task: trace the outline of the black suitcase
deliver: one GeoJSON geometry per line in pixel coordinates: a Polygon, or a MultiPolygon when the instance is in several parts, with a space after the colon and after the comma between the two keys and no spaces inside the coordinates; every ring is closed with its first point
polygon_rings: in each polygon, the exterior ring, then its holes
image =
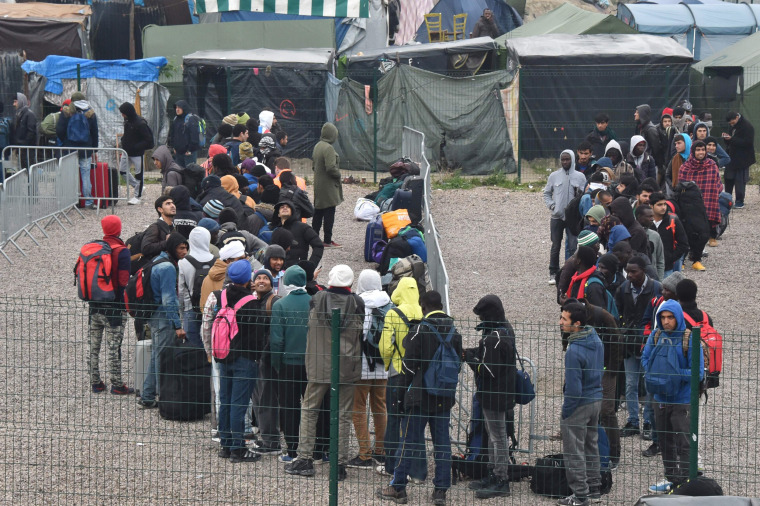
{"type": "Polygon", "coordinates": [[[195,347],[183,342],[175,341],[171,346],[163,350],[159,358],[160,364],[159,389],[159,413],[162,418],[170,420],[188,421],[200,419],[211,412],[211,365],[208,360],[204,349],[195,347]]]}
{"type": "MultiPolygon", "coordinates": [[[[410,219],[413,225],[419,224],[422,220],[422,213],[424,190],[424,178],[421,176],[408,176],[404,181],[403,186],[395,193],[404,192],[411,192],[408,196],[401,197],[407,199],[407,206],[405,207],[408,211],[410,219]]],[[[394,206],[396,197],[394,195],[394,206]]]]}

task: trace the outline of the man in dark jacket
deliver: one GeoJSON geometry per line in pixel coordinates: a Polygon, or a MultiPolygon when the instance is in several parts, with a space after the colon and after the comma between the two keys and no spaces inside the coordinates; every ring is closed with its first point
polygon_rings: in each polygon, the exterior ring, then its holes
{"type": "Polygon", "coordinates": [[[225,208],[232,208],[238,217],[244,216],[243,204],[240,200],[222,188],[221,179],[215,175],[210,175],[203,179],[201,185],[202,191],[198,198],[199,204],[204,207],[210,200],[217,200],[221,202],[225,208]]]}
{"type": "Polygon", "coordinates": [[[145,119],[137,114],[133,104],[125,102],[118,107],[124,119],[124,132],[121,138],[121,147],[126,151],[127,156],[120,159],[120,173],[125,176],[130,187],[134,188],[134,196],[128,200],[128,204],[137,205],[142,195],[144,181],[143,160],[145,151],[152,148],[154,144],[153,134],[145,119]],[[129,169],[130,165],[135,167],[135,174],[133,177],[129,169]]]}
{"type": "Polygon", "coordinates": [[[189,235],[192,230],[203,217],[201,211],[193,211],[190,206],[190,197],[189,190],[184,186],[180,185],[172,188],[169,195],[175,206],[176,212],[173,220],[173,224],[177,231],[182,234],[185,238],[189,239],[189,235]]]}
{"type": "MultiPolygon", "coordinates": [[[[404,399],[404,409],[408,415],[407,430],[403,438],[413,443],[424,441],[424,428],[429,425],[434,444],[435,469],[433,503],[439,505],[445,504],[446,491],[451,487],[451,448],[449,432],[450,413],[455,401],[454,397],[437,396],[429,394],[422,380],[439,346],[438,332],[443,340],[453,330],[451,344],[459,357],[462,357],[462,337],[455,329],[453,319],[444,313],[440,294],[435,291],[428,291],[421,297],[420,302],[424,316],[423,320],[412,328],[404,340],[405,353],[403,361],[403,369],[409,387],[404,399]]],[[[376,496],[381,499],[388,499],[398,502],[406,500],[406,487],[412,459],[426,457],[415,451],[405,450],[405,446],[402,442],[397,457],[398,464],[390,485],[377,491],[376,496]]]]}
{"type": "Polygon", "coordinates": [[[284,199],[279,202],[275,207],[271,225],[274,228],[281,226],[292,233],[294,241],[287,253],[285,268],[295,265],[302,260],[308,260],[317,266],[321,261],[324,249],[324,245],[315,231],[308,224],[301,221],[295,212],[295,205],[292,200],[284,199]],[[309,256],[309,250],[310,246],[312,251],[311,256],[309,256]]]}
{"type": "Polygon", "coordinates": [[[651,121],[651,107],[647,104],[643,104],[636,107],[634,118],[636,122],[635,133],[644,137],[647,144],[646,151],[653,156],[661,151],[659,134],[657,130],[657,126],[651,121]]]}
{"type": "Polygon", "coordinates": [[[605,156],[605,149],[610,140],[616,140],[616,135],[614,131],[608,127],[609,123],[609,116],[605,113],[599,113],[594,117],[595,124],[595,128],[586,136],[585,140],[591,144],[594,158],[598,160],[605,156]]]}
{"type": "Polygon", "coordinates": [[[583,506],[588,504],[589,498],[596,499],[601,498],[601,481],[598,442],[598,425],[602,402],[602,380],[604,365],[604,352],[603,345],[596,331],[588,323],[586,309],[582,304],[576,302],[564,306],[561,314],[560,325],[561,331],[568,334],[568,348],[565,354],[565,383],[561,419],[560,423],[568,484],[573,494],[559,501],[558,505],[583,506]]]}
{"type": "MultiPolygon", "coordinates": [[[[13,103],[16,110],[16,114],[13,123],[11,140],[10,144],[14,145],[36,147],[37,121],[36,117],[30,108],[28,98],[22,93],[16,93],[16,98],[13,103]]],[[[28,150],[23,150],[20,154],[20,162],[22,167],[27,167],[35,162],[36,157],[30,157],[28,150]]]]}
{"type": "Polygon", "coordinates": [[[162,195],[155,202],[154,207],[158,215],[158,220],[149,226],[144,233],[141,248],[143,256],[149,260],[166,250],[168,236],[175,230],[173,221],[176,214],[176,207],[171,197],[162,195]]]}
{"type": "MultiPolygon", "coordinates": [[[[645,337],[643,333],[647,323],[645,316],[648,303],[654,298],[659,297],[661,293],[661,284],[645,274],[645,263],[642,258],[634,256],[628,260],[625,268],[628,279],[618,289],[615,296],[618,309],[621,316],[622,333],[626,344],[624,361],[626,376],[626,405],[628,412],[628,421],[622,432],[621,436],[626,437],[639,434],[639,386],[640,378],[643,372],[641,368],[641,350],[645,337]]],[[[649,397],[644,407],[644,424],[653,424],[653,410],[649,397]]]]}
{"type": "Polygon", "coordinates": [[[195,115],[190,114],[189,105],[185,100],[178,100],[175,105],[176,116],[172,124],[171,130],[168,141],[168,145],[172,149],[176,163],[183,167],[196,161],[199,144],[200,135],[198,122],[195,115]]]}
{"type": "Polygon", "coordinates": [[[579,299],[584,298],[594,305],[601,307],[607,307],[607,293],[604,280],[601,274],[597,273],[596,263],[597,259],[596,251],[592,248],[588,246],[579,246],[576,256],[577,265],[576,272],[572,277],[567,293],[567,297],[579,299]]]}
{"type": "MultiPolygon", "coordinates": [[[[56,133],[63,146],[81,148],[97,147],[99,142],[97,116],[86,100],[84,93],[77,91],[71,95],[71,104],[62,108],[62,113],[56,125],[56,133]]],[[[95,209],[96,207],[91,198],[92,188],[90,178],[91,159],[94,153],[92,150],[79,150],[78,153],[82,191],[86,206],[95,209]]]]}
{"type": "Polygon", "coordinates": [[[675,270],[679,271],[682,263],[682,259],[689,250],[689,246],[688,237],[684,227],[680,220],[676,215],[669,212],[668,202],[666,197],[663,193],[657,192],[650,195],[650,201],[654,216],[653,224],[651,228],[659,234],[663,245],[665,265],[664,277],[668,276],[675,270]]]}
{"type": "Polygon", "coordinates": [[[471,484],[469,488],[476,491],[476,497],[482,499],[510,496],[508,471],[509,457],[509,440],[507,428],[508,412],[514,408],[514,401],[516,366],[515,337],[511,324],[506,318],[502,302],[496,295],[487,295],[480,299],[473,311],[482,320],[475,328],[483,333],[478,347],[466,350],[465,355],[468,363],[473,369],[476,375],[478,388],[476,395],[482,409],[488,436],[489,473],[484,479],[471,484]]]}
{"type": "Polygon", "coordinates": [[[754,128],[750,122],[737,112],[728,112],[726,119],[730,126],[730,133],[723,133],[723,138],[727,145],[731,161],[726,168],[725,175],[726,192],[731,193],[736,186],[736,201],[734,205],[735,210],[744,208],[745,187],[749,177],[749,167],[755,163],[754,128]]]}
{"type": "Polygon", "coordinates": [[[485,36],[495,39],[500,35],[500,31],[493,18],[493,13],[489,8],[485,8],[481,17],[476,23],[471,33],[472,38],[484,37],[485,36]]]}
{"type": "Polygon", "coordinates": [[[630,202],[626,197],[619,197],[614,200],[610,206],[610,213],[619,218],[630,234],[629,243],[632,249],[636,252],[644,255],[649,256],[649,242],[645,231],[641,225],[636,221],[630,202]]]}

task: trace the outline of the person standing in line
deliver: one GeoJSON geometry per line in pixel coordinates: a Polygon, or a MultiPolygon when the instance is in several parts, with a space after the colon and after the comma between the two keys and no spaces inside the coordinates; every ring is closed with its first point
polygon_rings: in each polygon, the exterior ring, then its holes
{"type": "Polygon", "coordinates": [[[187,164],[196,162],[199,147],[200,133],[198,121],[196,116],[191,114],[188,103],[184,100],[178,100],[175,105],[175,111],[176,115],[173,121],[168,143],[173,153],[175,162],[183,169],[187,164]]]}
{"type": "MultiPolygon", "coordinates": [[[[16,114],[12,126],[12,134],[10,144],[15,145],[32,147],[36,146],[37,124],[37,118],[29,106],[29,101],[25,94],[18,92],[13,104],[16,109],[16,114]]],[[[20,154],[20,160],[21,168],[27,168],[34,163],[35,157],[29,157],[29,150],[22,150],[20,154]]]]}
{"type": "Polygon", "coordinates": [[[333,241],[333,230],[336,207],[343,202],[343,193],[339,163],[339,157],[333,146],[338,137],[338,131],[334,124],[328,122],[323,125],[319,142],[315,145],[312,156],[314,176],[314,203],[315,211],[312,223],[313,229],[319,234],[324,220],[324,247],[329,248],[337,248],[342,246],[333,241]]]}
{"type": "Polygon", "coordinates": [[[745,188],[749,178],[749,167],[755,163],[754,128],[752,124],[740,114],[732,111],[727,114],[726,119],[730,127],[730,133],[723,133],[722,137],[726,143],[731,161],[726,168],[724,176],[726,192],[731,193],[736,188],[736,196],[735,209],[744,209],[745,188]]]}
{"type": "MultiPolygon", "coordinates": [[[[77,91],[71,95],[71,103],[63,108],[62,113],[56,125],[56,133],[63,146],[78,148],[97,148],[99,143],[97,115],[87,101],[84,93],[77,91]]],[[[91,165],[94,151],[79,149],[78,154],[83,199],[85,197],[85,206],[93,209],[97,208],[92,199],[92,189],[90,177],[91,165]]]]}
{"type": "Polygon", "coordinates": [[[134,205],[139,203],[142,196],[144,181],[144,155],[146,150],[153,148],[154,144],[154,136],[145,119],[136,112],[134,105],[128,102],[124,102],[118,107],[124,120],[124,132],[121,138],[121,146],[125,151],[127,156],[120,159],[120,173],[126,177],[128,185],[134,190],[134,196],[128,200],[127,204],[134,205]],[[136,169],[133,177],[130,171],[130,165],[136,169]]]}

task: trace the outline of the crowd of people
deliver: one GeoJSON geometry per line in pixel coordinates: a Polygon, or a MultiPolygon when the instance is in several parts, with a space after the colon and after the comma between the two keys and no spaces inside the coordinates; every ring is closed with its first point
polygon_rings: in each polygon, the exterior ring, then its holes
{"type": "MultiPolygon", "coordinates": [[[[377,498],[407,503],[407,485],[427,480],[424,428],[429,427],[434,449],[433,504],[444,504],[453,479],[449,426],[461,364],[468,364],[475,373],[478,399],[488,435],[488,474],[469,485],[479,499],[510,495],[509,412],[514,409],[517,370],[515,333],[496,294],[483,296],[472,310],[480,321],[478,346],[467,349],[452,317],[444,313],[440,293],[422,288],[413,277],[404,277],[389,291],[375,269],[355,273],[347,264],[331,267],[324,286],[318,283],[324,248],[337,247],[331,237],[335,208],[343,199],[335,151],[336,127],[327,122],[313,153],[315,181],[313,204],[283,156],[263,163],[247,141],[250,122],[226,116],[234,140],[211,144],[197,192],[193,196],[194,145],[178,142],[177,132],[192,122],[181,118],[188,105],[179,102],[171,150],[162,145],[152,155],[163,173],[162,195],[153,203],[158,219],[126,244],[121,238],[121,220],[109,215],[100,222],[118,275],[112,276],[116,302],[90,302],[90,381],[94,394],[107,389],[98,368],[98,354],[105,333],[112,394],[134,393],[122,380],[119,351],[125,323],[123,295],[132,274],[148,265],[153,309],[148,321],[152,343],[150,362],[137,402],[144,409],[157,408],[161,399],[161,355],[181,340],[203,350],[212,366],[215,424],[211,435],[219,442],[219,457],[234,463],[257,462],[267,455],[277,455],[287,475],[313,477],[316,463],[328,461],[331,349],[334,337],[331,310],[339,308],[339,399],[338,480],[347,479],[347,468],[372,469],[390,480],[376,492],[377,498]],[[358,442],[358,455],[349,456],[349,437],[352,425],[358,442]],[[372,414],[376,437],[369,436],[366,406],[372,414]],[[325,240],[318,238],[324,220],[325,240]]],[[[556,285],[566,369],[560,431],[571,495],[558,501],[562,505],[584,505],[602,496],[598,427],[602,425],[609,439],[610,470],[621,464],[621,438],[639,435],[653,441],[643,456],[662,455],[665,479],[649,488],[658,493],[680,487],[688,478],[690,369],[692,341],[689,328],[714,324],[697,306],[697,284],[680,273],[683,256],[690,254],[693,268],[701,271],[702,249],[722,234],[718,197],[721,179],[698,122],[691,137],[679,131],[678,107],[666,132],[673,145],[655,153],[648,105],[636,110],[639,132],[632,137],[633,150],[622,149],[603,114],[597,117],[597,127],[577,149],[561,153],[561,168],[550,176],[543,197],[552,214],[551,282],[556,285]],[[621,393],[625,399],[628,423],[620,430],[615,412],[621,393]],[[699,221],[708,223],[706,241],[694,243],[699,221]],[[660,164],[667,159],[683,161],[675,176],[660,164]],[[566,237],[566,263],[558,265],[562,237],[566,237]],[[605,146],[602,158],[593,158],[599,143],[605,146]],[[642,379],[648,394],[640,403],[642,379]]],[[[751,126],[736,113],[728,113],[727,157],[747,164],[742,142],[751,126]]],[[[262,112],[257,130],[262,140],[269,135],[273,116],[262,112]]],[[[121,107],[126,122],[140,121],[128,104],[121,107]]],[[[738,204],[741,167],[733,165],[738,204]]],[[[700,354],[700,378],[705,378],[706,364],[700,354]]],[[[146,322],[134,320],[139,335],[146,322]]],[[[142,190],[136,174],[133,187],[142,190]]]]}

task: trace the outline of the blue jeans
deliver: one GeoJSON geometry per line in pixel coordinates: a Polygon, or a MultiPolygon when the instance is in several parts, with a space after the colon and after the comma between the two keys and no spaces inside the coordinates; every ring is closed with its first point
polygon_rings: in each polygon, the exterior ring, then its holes
{"type": "Polygon", "coordinates": [[[150,318],[149,323],[151,331],[152,345],[151,357],[148,369],[142,389],[141,398],[145,401],[151,401],[155,399],[157,392],[160,396],[159,374],[160,356],[163,351],[174,343],[175,332],[172,323],[168,320],[164,318],[150,318]]]}
{"type": "Polygon", "coordinates": [[[567,227],[564,220],[551,218],[550,223],[550,236],[551,240],[550,261],[549,265],[550,275],[553,275],[560,271],[559,255],[564,234],[565,237],[565,261],[572,256],[577,248],[577,236],[573,235],[567,227]]]}
{"type": "Polygon", "coordinates": [[[186,332],[187,336],[187,342],[195,347],[202,348],[203,345],[200,333],[201,325],[201,315],[192,309],[188,311],[184,311],[183,318],[183,328],[186,332]]]}
{"type": "MultiPolygon", "coordinates": [[[[80,158],[79,161],[80,177],[82,185],[82,198],[92,197],[92,187],[90,178],[91,164],[91,157],[86,157],[84,158],[80,158]]],[[[93,203],[93,199],[89,199],[84,202],[87,207],[93,203]]]]}
{"type": "MultiPolygon", "coordinates": [[[[397,375],[389,378],[386,389],[386,399],[387,421],[384,442],[384,447],[386,456],[385,469],[387,473],[394,474],[397,463],[396,456],[403,431],[406,425],[406,417],[403,412],[403,396],[406,391],[404,375],[397,375]]],[[[419,458],[412,459],[409,474],[412,478],[423,480],[427,478],[427,465],[423,445],[419,448],[415,449],[419,458]]],[[[412,450],[412,442],[407,442],[407,450],[412,450]]]]}
{"type": "MultiPolygon", "coordinates": [[[[450,415],[450,409],[434,414],[423,413],[419,408],[412,408],[406,421],[407,427],[400,447],[397,452],[397,457],[401,462],[395,470],[391,485],[398,490],[404,489],[407,484],[407,477],[412,466],[412,459],[417,458],[416,451],[410,451],[406,446],[409,442],[421,444],[424,449],[424,428],[429,425],[434,447],[435,473],[433,483],[436,490],[448,490],[451,485],[451,447],[449,431],[450,415]]],[[[425,463],[424,450],[421,459],[425,463]]]]}
{"type": "MultiPolygon", "coordinates": [[[[626,383],[626,405],[628,413],[628,423],[639,427],[639,383],[644,373],[641,364],[641,359],[633,356],[624,359],[626,383]]],[[[644,423],[653,423],[654,417],[651,395],[647,394],[645,398],[643,413],[644,423]]]]}
{"type": "Polygon", "coordinates": [[[244,357],[238,357],[231,363],[219,363],[220,373],[220,388],[219,395],[221,404],[219,412],[218,427],[218,434],[221,440],[222,447],[232,450],[241,449],[245,447],[244,435],[245,415],[256,381],[258,370],[256,362],[244,357]]]}

